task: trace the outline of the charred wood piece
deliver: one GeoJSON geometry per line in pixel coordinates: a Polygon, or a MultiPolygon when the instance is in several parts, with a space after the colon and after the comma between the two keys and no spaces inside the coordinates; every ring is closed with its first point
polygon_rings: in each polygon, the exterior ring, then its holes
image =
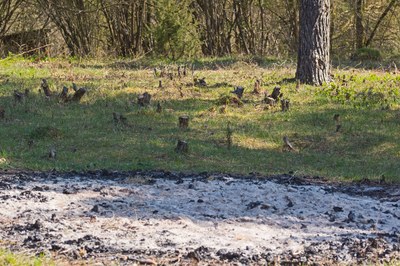
{"type": "Polygon", "coordinates": [[[282,97],[281,88],[279,87],[275,87],[273,90],[272,94],[268,96],[274,99],[276,101],[280,98],[282,97]]]}
{"type": "Polygon", "coordinates": [[[236,86],[238,87],[235,87],[234,91],[232,91],[230,92],[236,94],[239,99],[241,99],[243,95],[244,91],[244,87],[240,86],[236,86]]]}
{"type": "Polygon", "coordinates": [[[207,84],[204,77],[199,79],[195,78],[194,81],[194,85],[196,86],[203,87],[207,86],[207,84]]]}

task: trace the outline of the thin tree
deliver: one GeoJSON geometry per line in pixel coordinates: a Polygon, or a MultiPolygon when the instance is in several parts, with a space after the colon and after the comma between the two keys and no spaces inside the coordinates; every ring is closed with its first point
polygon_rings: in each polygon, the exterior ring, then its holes
{"type": "Polygon", "coordinates": [[[300,0],[300,28],[299,37],[298,58],[296,75],[296,79],[303,83],[307,83],[316,85],[320,85],[330,80],[330,8],[330,0],[300,0]]]}
{"type": "Polygon", "coordinates": [[[372,42],[378,29],[382,22],[390,11],[396,7],[400,2],[399,0],[391,0],[390,2],[381,15],[378,20],[370,35],[365,44],[365,46],[369,46],[372,42]]]}

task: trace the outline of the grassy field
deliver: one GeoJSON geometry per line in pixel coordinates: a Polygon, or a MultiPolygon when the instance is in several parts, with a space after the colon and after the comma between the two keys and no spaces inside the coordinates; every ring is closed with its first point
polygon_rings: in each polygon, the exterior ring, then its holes
{"type": "Polygon", "coordinates": [[[186,77],[177,78],[177,65],[168,65],[166,72],[173,72],[174,78],[154,76],[153,67],[162,65],[159,61],[150,62],[84,61],[63,59],[40,61],[17,58],[0,60],[0,106],[4,111],[4,118],[0,118],[0,169],[56,170],[60,171],[106,169],[116,170],[159,169],[189,172],[224,172],[244,174],[257,172],[265,175],[287,173],[322,176],[340,180],[379,179],[383,177],[388,181],[400,181],[400,75],[381,70],[363,70],[352,68],[337,68],[333,69],[334,81],[321,87],[299,85],[293,80],[295,69],[294,65],[270,61],[261,62],[226,59],[195,61],[193,77],[190,68],[186,77]],[[39,91],[42,78],[46,78],[53,92],[60,93],[63,86],[71,87],[73,81],[80,87],[86,87],[88,92],[79,103],[62,101],[56,97],[47,99],[39,91]],[[262,80],[261,90],[270,93],[275,86],[280,86],[284,98],[291,100],[290,111],[282,112],[279,104],[271,108],[262,102],[264,94],[251,94],[256,79],[262,80]],[[245,87],[242,106],[224,103],[224,99],[234,95],[230,91],[237,85],[245,87]],[[151,106],[141,107],[136,103],[138,95],[145,92],[152,94],[151,106]],[[179,139],[188,141],[190,151],[186,154],[178,153],[174,150],[179,139]],[[189,129],[178,129],[178,117],[182,115],[189,115],[189,129]],[[28,88],[31,93],[20,102],[14,99],[14,90],[22,92],[28,88]],[[296,150],[290,151],[283,149],[283,136],[288,138],[296,150]],[[207,87],[193,86],[193,78],[203,78],[207,81],[207,87]],[[114,111],[126,117],[126,123],[115,122],[113,118],[114,111]],[[232,132],[232,148],[227,148],[228,123],[232,132]],[[48,155],[51,149],[56,150],[56,157],[50,159],[48,155]],[[158,101],[162,107],[161,114],[156,111],[158,101]],[[336,122],[333,118],[335,114],[340,114],[340,121],[336,122]],[[336,123],[342,126],[336,133],[336,123]],[[160,79],[163,87],[159,88],[160,79]]]}

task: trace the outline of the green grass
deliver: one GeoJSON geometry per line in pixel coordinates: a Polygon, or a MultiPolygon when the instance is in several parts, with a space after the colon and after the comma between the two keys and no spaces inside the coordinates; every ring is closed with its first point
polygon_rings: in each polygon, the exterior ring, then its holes
{"type": "Polygon", "coordinates": [[[379,179],[384,175],[386,180],[400,181],[400,117],[399,102],[400,76],[380,71],[351,69],[347,70],[334,69],[335,82],[319,88],[303,85],[296,91],[296,82],[292,81],[295,69],[292,65],[279,66],[278,62],[258,59],[241,61],[227,58],[211,60],[207,59],[196,61],[195,77],[205,77],[209,86],[205,88],[185,85],[193,81],[190,70],[188,77],[180,79],[155,78],[153,74],[153,67],[163,63],[156,60],[105,62],[55,59],[35,62],[18,58],[0,60],[0,105],[5,111],[5,119],[0,120],[0,169],[59,170],[59,171],[104,169],[133,170],[163,169],[190,172],[224,172],[244,174],[256,172],[266,175],[292,172],[299,175],[317,175],[339,180],[379,179]],[[80,103],[62,103],[55,99],[46,100],[38,91],[41,79],[46,77],[52,90],[60,92],[63,85],[71,87],[72,81],[89,90],[80,103]],[[271,92],[274,86],[280,85],[285,98],[289,98],[292,104],[289,112],[281,112],[279,106],[267,110],[261,102],[263,95],[251,95],[256,78],[264,80],[262,89],[271,92]],[[221,113],[218,99],[233,89],[230,85],[240,85],[246,88],[242,107],[228,105],[225,113],[221,113]],[[137,96],[146,91],[152,95],[151,107],[141,108],[136,103],[137,96]],[[14,103],[13,90],[23,91],[27,87],[32,92],[23,103],[14,103]],[[178,139],[189,141],[189,154],[177,154],[174,150],[178,139]],[[129,126],[117,125],[113,122],[113,111],[126,115],[129,126]],[[190,117],[190,129],[180,130],[177,125],[179,116],[184,114],[190,117]],[[227,148],[226,137],[228,121],[233,129],[233,145],[231,149],[227,148]],[[287,135],[297,151],[291,152],[284,151],[282,137],[287,135]],[[340,114],[342,127],[339,133],[335,132],[334,114],[340,114]],[[49,150],[54,147],[58,153],[56,159],[47,159],[49,150]],[[156,113],[156,104],[160,100],[164,112],[156,113]],[[163,81],[163,88],[158,88],[159,79],[163,81]],[[183,97],[179,94],[182,87],[183,97]]]}
{"type": "Polygon", "coordinates": [[[13,253],[2,249],[0,249],[0,265],[5,266],[45,266],[56,265],[48,259],[42,256],[36,257],[35,257],[13,253]]]}

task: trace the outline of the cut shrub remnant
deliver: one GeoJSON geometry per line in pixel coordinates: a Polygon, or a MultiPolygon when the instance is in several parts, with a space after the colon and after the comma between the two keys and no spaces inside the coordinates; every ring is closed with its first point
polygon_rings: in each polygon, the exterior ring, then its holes
{"type": "Polygon", "coordinates": [[[281,99],[281,108],[282,112],[288,111],[290,107],[290,101],[286,99],[281,99]]]}
{"type": "Polygon", "coordinates": [[[5,117],[5,110],[1,105],[0,107],[0,119],[4,119],[5,117]]]}
{"type": "Polygon", "coordinates": [[[261,86],[261,82],[258,78],[255,82],[253,92],[251,93],[256,94],[260,94],[261,90],[260,92],[261,86]]]}
{"type": "Polygon", "coordinates": [[[77,90],[74,94],[71,99],[71,101],[79,102],[84,95],[87,91],[85,88],[81,88],[77,90]]]}
{"type": "Polygon", "coordinates": [[[185,115],[186,116],[180,116],[179,119],[179,128],[184,129],[188,128],[189,124],[189,116],[185,115]]]}
{"type": "Polygon", "coordinates": [[[52,95],[51,90],[50,92],[49,86],[46,79],[42,79],[41,88],[43,91],[46,97],[51,97],[52,95]]]}
{"type": "Polygon", "coordinates": [[[138,105],[142,107],[149,105],[151,100],[151,95],[148,93],[146,92],[138,96],[138,105]]]}
{"type": "Polygon", "coordinates": [[[194,85],[197,86],[202,87],[206,87],[207,85],[207,84],[204,77],[199,79],[195,78],[194,79],[194,85]]]}
{"type": "Polygon", "coordinates": [[[188,153],[189,147],[188,148],[188,143],[186,141],[178,140],[177,145],[175,149],[176,152],[181,153],[188,153]]]}

